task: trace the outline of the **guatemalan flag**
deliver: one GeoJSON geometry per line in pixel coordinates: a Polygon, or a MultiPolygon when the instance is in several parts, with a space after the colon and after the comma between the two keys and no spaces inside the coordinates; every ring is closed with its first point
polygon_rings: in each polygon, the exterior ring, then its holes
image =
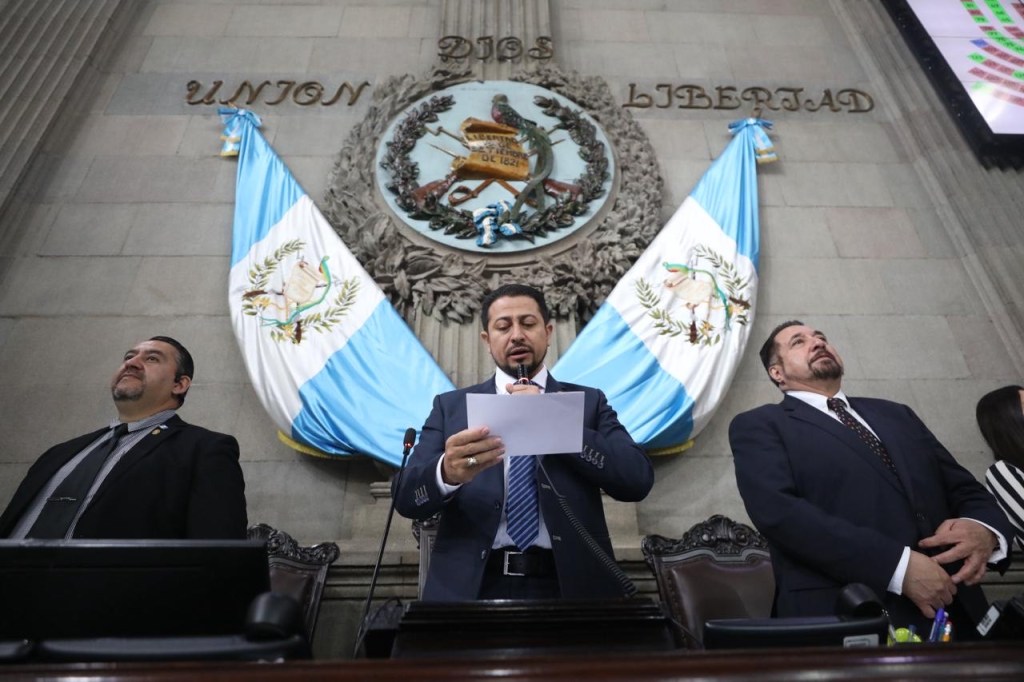
{"type": "Polygon", "coordinates": [[[232,324],[255,389],[269,415],[290,444],[313,454],[343,455],[361,453],[398,466],[405,430],[423,424],[436,394],[453,389],[453,385],[349,251],[258,130],[260,119],[250,111],[220,110],[226,124],[222,156],[238,155],[238,164],[229,293],[232,324]]]}
{"type": "Polygon", "coordinates": [[[766,129],[772,123],[751,117],[728,126],[735,137],[626,275],[552,369],[558,379],[601,388],[636,441],[655,454],[684,450],[712,416],[729,385],[747,342],[756,304],[759,233],[756,164],[776,160],[766,129]]]}

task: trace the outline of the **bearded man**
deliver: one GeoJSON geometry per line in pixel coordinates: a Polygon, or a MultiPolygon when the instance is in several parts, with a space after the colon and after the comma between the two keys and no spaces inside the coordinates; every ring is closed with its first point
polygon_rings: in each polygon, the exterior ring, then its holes
{"type": "Polygon", "coordinates": [[[437,601],[622,597],[625,592],[621,571],[617,575],[601,497],[602,490],[619,501],[641,501],[653,487],[653,468],[645,452],[632,439],[599,389],[558,382],[543,364],[554,327],[542,292],[522,284],[505,284],[485,296],[482,302],[482,339],[496,365],[494,376],[480,384],[437,396],[408,465],[393,491],[397,511],[408,518],[426,519],[440,512],[440,520],[421,599],[437,601]],[[467,428],[467,393],[507,394],[511,411],[524,396],[576,390],[584,394],[583,446],[579,452],[506,457],[502,441],[485,426],[467,428]]]}
{"type": "Polygon", "coordinates": [[[52,447],[33,463],[0,519],[0,537],[48,539],[245,539],[247,521],[243,474],[239,464],[239,447],[235,438],[186,423],[177,414],[193,381],[194,361],[188,350],[172,337],[156,336],[126,350],[109,386],[118,416],[107,427],[52,447]]]}
{"type": "Polygon", "coordinates": [[[769,542],[776,581],[774,615],[781,617],[833,615],[840,590],[849,583],[865,583],[881,596],[895,626],[914,625],[925,635],[937,610],[945,607],[955,625],[958,640],[971,638],[988,605],[979,585],[990,563],[1004,570],[1009,561],[1006,537],[1012,537],[1008,521],[984,487],[954,459],[909,407],[882,399],[847,397],[840,388],[845,366],[839,354],[822,332],[792,320],[774,329],[759,353],[770,379],[786,394],[781,403],[766,405],[734,417],[729,430],[738,488],[752,522],[769,542]]]}

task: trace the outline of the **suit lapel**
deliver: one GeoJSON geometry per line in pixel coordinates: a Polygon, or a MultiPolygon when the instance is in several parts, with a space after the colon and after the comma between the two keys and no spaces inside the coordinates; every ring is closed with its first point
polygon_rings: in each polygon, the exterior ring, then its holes
{"type": "MultiPolygon", "coordinates": [[[[899,492],[904,492],[898,481],[893,478],[892,474],[881,460],[854,431],[837,420],[798,399],[787,395],[782,404],[783,409],[793,418],[813,425],[827,432],[848,448],[852,453],[863,460],[876,471],[883,480],[899,492]]],[[[866,416],[865,418],[874,430],[875,426],[866,416]]],[[[855,410],[863,416],[859,408],[853,405],[855,410]]],[[[885,442],[880,435],[880,439],[885,442]]]]}
{"type": "Polygon", "coordinates": [[[910,483],[910,474],[904,451],[902,447],[904,428],[901,424],[889,418],[889,414],[885,411],[877,409],[871,402],[866,402],[856,398],[850,398],[850,406],[862,416],[885,446],[893,462],[902,485],[909,498],[913,501],[913,492],[910,483]]]}
{"type": "MultiPolygon", "coordinates": [[[[57,472],[62,467],[72,458],[80,452],[87,446],[109,430],[108,427],[105,427],[70,441],[46,463],[47,468],[38,472],[42,485],[49,481],[57,472]]],[[[39,491],[37,489],[32,497],[39,491]]]]}
{"type": "Polygon", "coordinates": [[[127,452],[122,457],[102,482],[94,497],[94,501],[99,498],[127,472],[141,461],[153,454],[158,447],[162,445],[177,431],[186,424],[175,414],[162,425],[150,428],[146,435],[133,447],[127,452]]]}
{"type": "Polygon", "coordinates": [[[49,455],[39,460],[39,468],[31,472],[31,481],[27,478],[17,489],[0,522],[0,537],[5,537],[13,528],[16,522],[50,479],[73,457],[107,431],[107,426],[91,433],[79,437],[67,442],[63,447],[51,451],[49,455]]]}
{"type": "Polygon", "coordinates": [[[477,393],[483,393],[496,394],[496,375],[492,375],[490,379],[479,384],[473,386],[468,389],[470,392],[477,393]]]}

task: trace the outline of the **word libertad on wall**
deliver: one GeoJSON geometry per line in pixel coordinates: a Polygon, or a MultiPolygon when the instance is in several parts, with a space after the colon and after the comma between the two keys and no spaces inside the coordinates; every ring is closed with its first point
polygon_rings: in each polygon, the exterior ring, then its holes
{"type": "Polygon", "coordinates": [[[772,89],[760,86],[752,86],[741,90],[733,86],[717,86],[709,90],[699,85],[687,85],[658,84],[654,86],[655,95],[638,91],[637,83],[629,83],[629,100],[622,107],[645,109],[649,108],[710,109],[732,110],[747,106],[774,111],[783,110],[816,112],[824,108],[833,112],[866,113],[874,108],[873,98],[866,92],[851,88],[842,89],[834,92],[826,87],[820,95],[808,96],[804,87],[780,87],[772,89]]]}
{"type": "MultiPolygon", "coordinates": [[[[659,108],[735,110],[747,106],[772,111],[782,110],[815,112],[825,110],[833,112],[866,113],[874,109],[874,99],[864,91],[846,88],[834,92],[827,88],[814,97],[805,96],[805,89],[797,87],[782,87],[771,89],[757,85],[741,89],[734,86],[716,86],[710,90],[698,85],[681,85],[659,84],[654,86],[655,94],[639,91],[637,83],[629,83],[629,99],[621,106],[640,109],[659,108]]],[[[263,81],[255,84],[247,80],[242,81],[230,95],[221,99],[217,97],[224,82],[215,79],[205,93],[201,81],[191,80],[187,86],[186,102],[190,105],[251,105],[263,97],[262,105],[277,106],[289,100],[300,106],[330,106],[338,103],[347,92],[346,106],[356,105],[365,88],[371,86],[367,80],[355,85],[346,81],[333,91],[318,81],[297,82],[293,80],[263,81]]]]}

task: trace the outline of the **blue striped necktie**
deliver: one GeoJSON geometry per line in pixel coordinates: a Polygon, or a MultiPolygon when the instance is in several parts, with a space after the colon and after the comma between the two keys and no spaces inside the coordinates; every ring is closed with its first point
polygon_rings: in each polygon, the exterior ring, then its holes
{"type": "MultiPolygon", "coordinates": [[[[512,456],[509,463],[509,474],[506,507],[508,535],[521,551],[528,549],[536,539],[539,531],[538,496],[536,478],[537,458],[531,455],[512,456]]],[[[531,385],[539,385],[530,380],[531,385]]]]}
{"type": "Polygon", "coordinates": [[[512,456],[509,465],[509,475],[508,494],[506,503],[507,523],[507,532],[518,548],[524,551],[535,541],[539,530],[538,495],[535,476],[536,468],[536,457],[529,455],[512,456]]]}

